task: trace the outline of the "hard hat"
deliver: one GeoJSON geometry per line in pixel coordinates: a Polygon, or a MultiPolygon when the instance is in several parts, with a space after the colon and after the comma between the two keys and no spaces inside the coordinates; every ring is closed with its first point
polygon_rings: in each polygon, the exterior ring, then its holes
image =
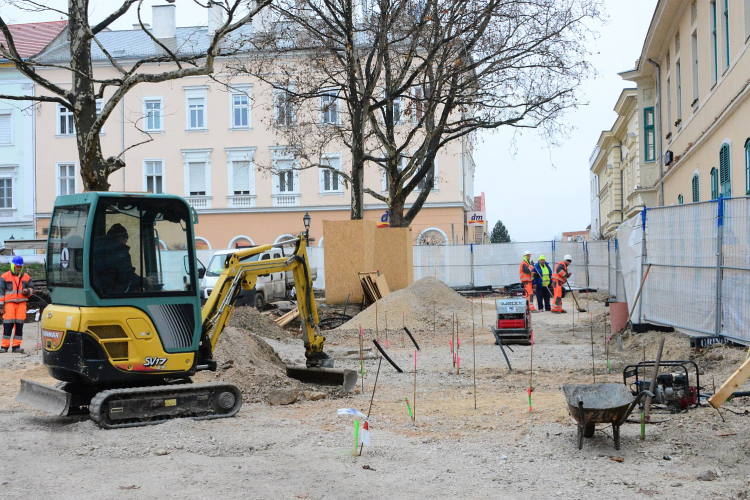
{"type": "Polygon", "coordinates": [[[538,260],[546,260],[546,257],[544,255],[540,255],[538,258],[538,260]]]}
{"type": "Polygon", "coordinates": [[[567,261],[572,261],[572,257],[568,254],[567,254],[564,256],[564,260],[567,261]]]}
{"type": "Polygon", "coordinates": [[[11,267],[11,271],[15,273],[16,272],[16,268],[22,268],[24,264],[24,261],[22,257],[18,255],[13,257],[10,267],[11,267]]]}
{"type": "Polygon", "coordinates": [[[524,252],[524,256],[527,255],[531,255],[531,251],[527,250],[524,252]]]}

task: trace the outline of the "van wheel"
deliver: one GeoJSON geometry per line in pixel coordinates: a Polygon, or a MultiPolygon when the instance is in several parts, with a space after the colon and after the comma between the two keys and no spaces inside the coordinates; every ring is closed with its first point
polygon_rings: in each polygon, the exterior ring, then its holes
{"type": "Polygon", "coordinates": [[[255,308],[259,311],[262,311],[265,305],[265,303],[263,295],[261,292],[256,292],[256,293],[253,300],[253,304],[255,308]]]}

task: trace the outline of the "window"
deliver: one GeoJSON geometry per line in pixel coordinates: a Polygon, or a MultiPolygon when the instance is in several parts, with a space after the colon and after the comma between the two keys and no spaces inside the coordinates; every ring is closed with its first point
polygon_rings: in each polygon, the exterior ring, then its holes
{"type": "Polygon", "coordinates": [[[13,209],[13,193],[12,178],[0,178],[0,209],[13,209]]]}
{"type": "Polygon", "coordinates": [[[233,175],[233,195],[247,195],[251,194],[250,186],[251,168],[251,162],[246,160],[232,161],[233,175]]]}
{"type": "Polygon", "coordinates": [[[231,111],[232,121],[231,126],[236,129],[243,128],[250,128],[250,102],[248,94],[244,93],[233,93],[231,96],[231,111]]]}
{"type": "Polygon", "coordinates": [[[731,197],[730,161],[730,149],[729,144],[724,143],[720,150],[720,163],[719,176],[721,191],[721,196],[727,198],[731,197]]]}
{"type": "Polygon", "coordinates": [[[321,98],[321,122],[328,124],[336,124],[339,122],[338,103],[338,94],[336,90],[327,90],[321,98]]]}
{"type": "Polygon", "coordinates": [[[418,123],[423,119],[426,105],[424,98],[424,92],[423,88],[419,87],[415,87],[412,93],[413,99],[412,120],[414,123],[418,123]]]}
{"type": "MultiPolygon", "coordinates": [[[[433,173],[434,181],[433,185],[432,190],[438,189],[438,182],[437,159],[437,155],[433,162],[431,169],[433,173]]],[[[419,181],[417,189],[420,191],[426,187],[426,177],[419,181]]]]}
{"type": "Polygon", "coordinates": [[[150,97],[144,99],[143,111],[145,124],[144,125],[146,131],[163,131],[163,114],[162,97],[150,97]]]}
{"type": "Polygon", "coordinates": [[[717,11],[716,0],[711,0],[710,5],[711,38],[711,40],[712,72],[712,84],[715,84],[718,80],[718,43],[717,20],[717,11]]]}
{"type": "Polygon", "coordinates": [[[718,199],[719,195],[719,187],[718,172],[715,167],[710,170],[711,192],[711,199],[714,200],[718,199]]]}
{"type": "Polygon", "coordinates": [[[290,169],[286,169],[278,171],[278,179],[279,193],[295,193],[294,171],[290,169]]]}
{"type": "Polygon", "coordinates": [[[649,107],[644,109],[644,129],[645,161],[650,162],[655,160],[655,141],[654,118],[654,107],[649,107]]]}
{"type": "Polygon", "coordinates": [[[294,121],[294,112],[292,99],[292,95],[287,91],[281,90],[277,90],[274,94],[274,101],[275,121],[277,126],[284,127],[292,126],[294,121]]]}
{"type": "Polygon", "coordinates": [[[677,100],[676,105],[677,105],[676,112],[677,119],[680,123],[682,119],[682,92],[681,65],[681,61],[678,59],[676,62],[676,96],[677,100]]]}
{"type": "Polygon", "coordinates": [[[57,105],[58,121],[57,119],[58,126],[57,135],[75,135],[75,124],[73,112],[67,108],[59,104],[57,105]]]}
{"type": "Polygon", "coordinates": [[[728,0],[723,0],[722,30],[724,35],[724,65],[724,69],[728,68],[730,63],[730,54],[729,23],[728,0]]]}
{"type": "Polygon", "coordinates": [[[320,193],[343,193],[343,186],[342,179],[338,172],[340,172],[342,168],[342,163],[340,155],[326,155],[321,158],[321,165],[331,167],[329,168],[325,168],[321,167],[320,172],[320,193]]]}
{"type": "Polygon", "coordinates": [[[745,141],[745,151],[746,173],[746,195],[750,195],[750,138],[745,141]]]}
{"type": "Polygon", "coordinates": [[[49,234],[49,257],[46,262],[46,274],[49,286],[74,287],[83,288],[83,244],[86,233],[89,209],[88,205],[56,207],[50,223],[49,234]],[[63,262],[63,248],[68,248],[68,263],[63,262]]]}
{"type": "Polygon", "coordinates": [[[397,124],[401,123],[403,112],[403,100],[401,97],[397,97],[392,100],[393,104],[392,106],[393,112],[393,124],[397,124]]]}
{"type": "MultiPolygon", "coordinates": [[[[115,296],[139,298],[144,295],[159,296],[186,296],[194,294],[197,283],[191,241],[193,237],[190,224],[190,211],[183,201],[175,199],[152,200],[148,199],[101,198],[97,205],[93,224],[91,228],[92,240],[90,263],[91,286],[100,297],[115,296]],[[164,247],[168,252],[161,252],[164,247]]],[[[190,347],[192,336],[171,335],[161,338],[166,350],[190,347]]],[[[171,311],[174,322],[182,320],[179,308],[171,311]]]]}
{"type": "Polygon", "coordinates": [[[667,100],[667,133],[671,132],[673,124],[672,121],[672,97],[671,78],[667,78],[666,82],[667,100]]]}
{"type": "Polygon", "coordinates": [[[693,98],[693,105],[696,104],[699,98],[699,74],[698,45],[697,30],[691,35],[692,63],[692,80],[693,90],[692,94],[693,98]]]}
{"type": "Polygon", "coordinates": [[[692,179],[692,202],[696,203],[700,201],[699,188],[699,174],[695,173],[692,179]]]}
{"type": "Polygon", "coordinates": [[[190,97],[188,100],[188,120],[187,129],[205,129],[205,97],[190,97]]]}
{"type": "Polygon", "coordinates": [[[678,195],[678,204],[681,205],[684,203],[683,195],[679,194],[681,195],[678,195]]]}
{"type": "Polygon", "coordinates": [[[57,171],[58,183],[57,181],[58,190],[57,194],[61,196],[68,195],[76,193],[76,177],[75,175],[76,165],[71,163],[72,164],[57,164],[57,171]]]}
{"type": "MultiPolygon", "coordinates": [[[[389,191],[388,177],[385,169],[383,167],[382,174],[382,192],[385,193],[389,191]]],[[[407,158],[401,155],[398,160],[397,165],[398,172],[402,172],[406,168],[407,164],[407,158]]]]}
{"type": "Polygon", "coordinates": [[[164,164],[163,160],[144,160],[145,176],[145,191],[156,194],[164,194],[164,181],[164,164]]]}
{"type": "Polygon", "coordinates": [[[12,110],[0,110],[0,145],[10,145],[13,143],[12,120],[12,110]]]}
{"type": "Polygon", "coordinates": [[[207,170],[205,161],[188,161],[188,169],[189,187],[188,194],[191,196],[205,196],[207,192],[206,183],[205,179],[207,170]]]}

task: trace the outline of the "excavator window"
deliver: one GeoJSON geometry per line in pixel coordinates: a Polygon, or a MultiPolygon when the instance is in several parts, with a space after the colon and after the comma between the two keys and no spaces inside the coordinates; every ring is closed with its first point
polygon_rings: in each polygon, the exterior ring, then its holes
{"type": "Polygon", "coordinates": [[[91,248],[91,281],[94,289],[101,297],[118,297],[134,295],[194,295],[194,260],[192,250],[188,208],[176,200],[153,198],[102,198],[95,212],[91,248]]]}
{"type": "Polygon", "coordinates": [[[86,227],[89,210],[88,204],[56,208],[50,225],[48,244],[47,274],[48,286],[53,287],[57,286],[83,288],[83,264],[84,246],[86,227]]]}

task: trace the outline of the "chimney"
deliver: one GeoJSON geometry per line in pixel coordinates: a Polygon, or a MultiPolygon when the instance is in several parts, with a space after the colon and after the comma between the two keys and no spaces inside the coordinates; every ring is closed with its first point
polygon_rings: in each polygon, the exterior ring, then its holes
{"type": "Polygon", "coordinates": [[[174,38],[176,30],[176,5],[172,4],[168,4],[164,5],[152,5],[152,16],[153,28],[152,33],[156,38],[161,39],[174,38]]]}
{"type": "Polygon", "coordinates": [[[212,37],[219,27],[221,27],[224,23],[223,14],[223,10],[220,3],[213,1],[209,1],[208,6],[208,35],[212,37]]]}

